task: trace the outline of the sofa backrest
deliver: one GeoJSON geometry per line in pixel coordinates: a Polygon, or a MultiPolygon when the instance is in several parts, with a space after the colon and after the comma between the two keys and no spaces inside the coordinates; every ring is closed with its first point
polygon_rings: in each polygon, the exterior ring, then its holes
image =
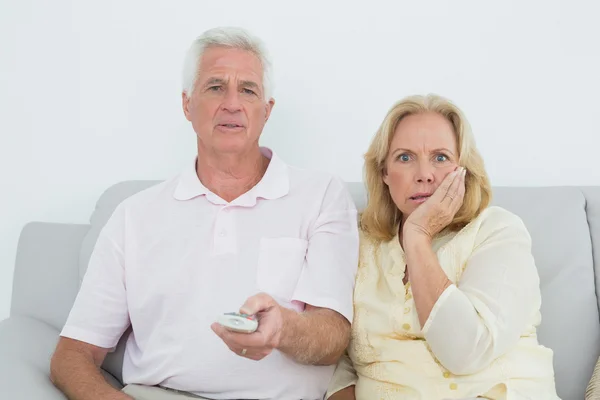
{"type": "Polygon", "coordinates": [[[495,188],[494,193],[494,203],[512,211],[523,219],[532,237],[532,250],[541,280],[542,304],[542,322],[538,332],[539,342],[554,350],[554,362],[558,394],[562,399],[583,399],[586,387],[600,352],[600,324],[595,283],[595,272],[590,231],[588,220],[586,196],[580,189],[571,187],[553,187],[549,188],[495,188]]]}
{"type": "MultiPolygon", "coordinates": [[[[584,391],[600,352],[600,329],[599,306],[596,288],[600,286],[599,264],[595,268],[593,254],[600,254],[600,187],[547,187],[543,188],[521,187],[496,187],[493,191],[493,204],[506,208],[521,217],[529,230],[533,241],[533,254],[540,274],[542,298],[542,321],[539,331],[539,339],[542,344],[554,350],[554,363],[559,396],[564,399],[580,399],[584,397],[584,391]]],[[[99,232],[115,208],[121,201],[135,193],[158,183],[158,181],[132,181],[118,184],[108,189],[100,198],[91,219],[91,228],[81,248],[80,259],[80,277],[84,274],[90,255],[99,232]]],[[[359,210],[364,208],[367,198],[363,184],[359,182],[348,183],[348,188],[359,210]]],[[[106,365],[116,377],[120,377],[120,364],[119,359],[123,347],[121,342],[120,351],[108,358],[106,365]]]]}

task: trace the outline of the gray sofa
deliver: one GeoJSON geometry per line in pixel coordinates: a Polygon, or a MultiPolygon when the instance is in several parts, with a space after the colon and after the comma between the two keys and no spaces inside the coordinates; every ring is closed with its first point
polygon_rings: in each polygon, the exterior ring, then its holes
{"type": "MultiPolygon", "coordinates": [[[[523,218],[533,238],[533,249],[542,283],[542,324],[539,330],[539,339],[541,343],[553,349],[558,393],[563,400],[581,400],[600,352],[599,290],[600,286],[600,187],[499,188],[494,188],[494,204],[505,207],[523,218]]],[[[0,322],[0,400],[47,400],[64,398],[52,385],[49,379],[49,362],[62,327],[75,298],[91,252],[99,231],[119,202],[136,192],[156,183],[152,181],[133,181],[118,184],[108,189],[101,197],[88,225],[80,225],[33,222],[25,226],[20,237],[17,253],[10,318],[0,322]]],[[[121,363],[124,340],[122,339],[116,351],[108,356],[103,366],[106,378],[116,387],[121,387],[121,363]]],[[[349,183],[349,188],[359,208],[365,205],[365,194],[361,183],[349,183]]]]}

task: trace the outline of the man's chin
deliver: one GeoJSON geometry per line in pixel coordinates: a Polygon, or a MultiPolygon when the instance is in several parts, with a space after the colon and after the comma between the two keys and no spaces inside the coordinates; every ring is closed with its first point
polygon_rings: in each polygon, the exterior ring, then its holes
{"type": "Polygon", "coordinates": [[[213,146],[213,150],[218,153],[225,154],[241,154],[246,152],[252,148],[252,144],[247,138],[243,138],[227,138],[224,140],[220,140],[216,141],[213,146]]]}

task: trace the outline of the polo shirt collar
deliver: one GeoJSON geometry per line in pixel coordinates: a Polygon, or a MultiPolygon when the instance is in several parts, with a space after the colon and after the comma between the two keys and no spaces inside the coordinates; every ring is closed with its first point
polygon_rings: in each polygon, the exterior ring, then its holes
{"type": "MultiPolygon", "coordinates": [[[[266,171],[259,183],[248,191],[230,203],[231,205],[252,206],[256,204],[258,198],[262,198],[270,200],[280,198],[288,194],[290,185],[288,167],[272,150],[266,147],[261,147],[260,150],[263,155],[270,159],[270,161],[266,171]]],[[[187,167],[180,175],[179,180],[173,195],[175,199],[183,201],[192,199],[199,196],[206,196],[209,201],[219,204],[226,204],[228,203],[216,195],[203,185],[196,173],[196,158],[193,164],[187,167]]]]}

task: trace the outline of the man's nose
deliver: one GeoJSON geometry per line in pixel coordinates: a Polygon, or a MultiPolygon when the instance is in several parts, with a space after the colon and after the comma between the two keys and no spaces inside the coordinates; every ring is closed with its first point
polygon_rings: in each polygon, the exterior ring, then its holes
{"type": "Polygon", "coordinates": [[[223,110],[230,112],[236,112],[241,110],[241,104],[238,91],[232,89],[228,89],[225,96],[222,106],[223,110]]]}

